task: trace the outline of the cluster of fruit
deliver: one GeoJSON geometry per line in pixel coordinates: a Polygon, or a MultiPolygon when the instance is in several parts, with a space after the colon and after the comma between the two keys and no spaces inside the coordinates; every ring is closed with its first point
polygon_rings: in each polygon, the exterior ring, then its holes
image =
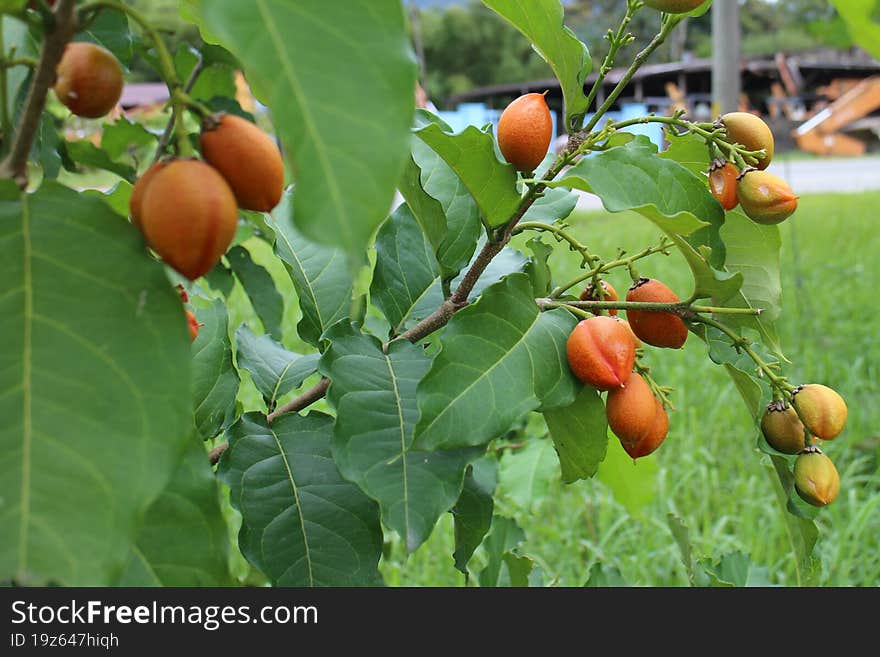
{"type": "MultiPolygon", "coordinates": [[[[284,185],[284,167],[280,151],[273,140],[249,120],[233,115],[221,114],[203,117],[200,145],[203,160],[179,157],[160,158],[146,170],[133,187],[129,205],[132,223],[141,230],[148,244],[165,262],[191,281],[211,271],[228,248],[235,234],[239,209],[267,212],[272,210],[281,199],[284,185]]],[[[74,42],[67,45],[56,69],[55,95],[75,115],[90,118],[102,117],[111,111],[119,101],[123,87],[122,67],[114,55],[104,48],[88,42],[74,42]]],[[[199,325],[191,311],[186,310],[192,340],[197,335],[199,325]]]]}
{"type": "MultiPolygon", "coordinates": [[[[636,370],[636,353],[643,343],[664,348],[681,348],[686,341],[688,330],[681,318],[672,313],[630,309],[626,311],[627,321],[617,317],[617,310],[611,308],[608,317],[595,308],[595,317],[579,321],[567,340],[567,357],[570,368],[580,381],[601,391],[608,391],[605,407],[609,425],[626,452],[634,459],[648,455],[657,449],[667,436],[669,421],[663,401],[655,395],[649,383],[636,370]]],[[[626,301],[657,303],[678,303],[679,297],[662,282],[656,279],[640,278],[627,290],[626,301]]],[[[588,285],[579,298],[584,301],[615,301],[619,298],[611,283],[602,280],[600,286],[588,285]]]]}
{"type": "Polygon", "coordinates": [[[761,419],[761,431],[768,444],[779,452],[797,456],[794,469],[795,487],[800,497],[811,505],[824,506],[833,501],[839,491],[840,481],[838,472],[832,461],[813,443],[814,438],[833,441],[842,431],[847,420],[847,407],[842,397],[835,390],[820,384],[808,384],[796,387],[790,394],[790,404],[783,399],[775,400],[768,405],[761,419]]]}
{"type": "Polygon", "coordinates": [[[750,151],[764,150],[764,155],[760,157],[756,167],[746,167],[741,171],[731,162],[720,159],[713,160],[708,171],[710,191],[726,210],[731,210],[739,204],[746,215],[757,223],[767,225],[778,224],[793,214],[797,207],[797,198],[786,181],[764,170],[771,162],[774,151],[774,139],[771,130],[763,120],[752,114],[744,112],[733,112],[721,116],[718,122],[719,126],[723,126],[730,141],[743,145],[750,151]]]}

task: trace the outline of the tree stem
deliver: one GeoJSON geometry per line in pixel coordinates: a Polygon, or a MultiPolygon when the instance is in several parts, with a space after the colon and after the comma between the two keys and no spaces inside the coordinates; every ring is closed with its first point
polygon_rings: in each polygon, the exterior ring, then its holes
{"type": "Polygon", "coordinates": [[[27,163],[31,148],[37,132],[49,89],[53,86],[56,76],[56,68],[68,43],[76,30],[75,0],[59,0],[55,12],[54,29],[46,34],[32,84],[25,102],[9,153],[0,165],[0,178],[12,178],[20,188],[24,189],[27,185],[27,163]]]}

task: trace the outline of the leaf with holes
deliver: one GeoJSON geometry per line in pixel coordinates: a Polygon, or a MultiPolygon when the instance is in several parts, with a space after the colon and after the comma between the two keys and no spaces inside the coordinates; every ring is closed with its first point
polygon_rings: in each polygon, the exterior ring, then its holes
{"type": "Polygon", "coordinates": [[[305,416],[290,414],[277,418],[270,427],[262,414],[247,413],[228,431],[229,445],[220,462],[218,477],[230,487],[230,502],[241,514],[243,523],[239,538],[242,554],[277,586],[373,586],[381,582],[377,568],[383,546],[377,506],[354,485],[343,480],[331,457],[330,446],[334,418],[316,411],[305,416]]]}

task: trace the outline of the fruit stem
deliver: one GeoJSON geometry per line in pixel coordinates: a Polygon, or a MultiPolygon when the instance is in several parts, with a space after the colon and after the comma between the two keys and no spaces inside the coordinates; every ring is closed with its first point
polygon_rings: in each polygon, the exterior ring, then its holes
{"type": "Polygon", "coordinates": [[[682,16],[675,16],[667,15],[667,20],[664,20],[659,31],[645,48],[637,54],[632,63],[623,76],[584,128],[584,133],[590,133],[604,114],[608,111],[631,80],[634,75],[654,51],[664,42],[666,38],[681,20],[682,16]]]}
{"type": "Polygon", "coordinates": [[[642,364],[641,359],[637,358],[634,365],[636,372],[641,375],[648,385],[655,397],[657,397],[666,408],[674,411],[675,407],[669,398],[668,393],[671,389],[660,386],[653,378],[650,373],[652,369],[642,364]]]}
{"type": "MultiPolygon", "coordinates": [[[[633,40],[632,35],[626,32],[634,14],[642,7],[643,3],[637,0],[627,0],[627,10],[616,32],[609,31],[605,38],[609,40],[610,44],[609,50],[602,64],[597,77],[588,94],[586,105],[587,110],[592,105],[605,78],[612,69],[614,60],[618,51],[633,40]]],[[[573,125],[583,120],[583,115],[571,118],[573,125]]]]}
{"type": "Polygon", "coordinates": [[[40,56],[12,143],[7,156],[0,165],[0,178],[12,178],[22,190],[27,187],[27,164],[32,145],[37,132],[49,89],[53,86],[56,78],[56,68],[63,54],[67,44],[75,32],[77,24],[75,12],[75,0],[59,0],[54,13],[55,21],[54,29],[48,31],[42,46],[40,56]]]}
{"type": "Polygon", "coordinates": [[[570,281],[554,289],[549,296],[554,299],[559,297],[571,288],[589,279],[618,267],[625,266],[629,267],[635,261],[657,253],[662,253],[669,256],[669,249],[675,245],[673,242],[664,236],[659,243],[627,258],[622,258],[605,263],[599,264],[592,269],[570,281]]]}
{"type": "MultiPolygon", "coordinates": [[[[172,106],[172,114],[158,142],[154,162],[159,160],[164,154],[167,148],[174,127],[177,121],[177,115],[180,110],[179,104],[172,106]]],[[[198,77],[204,69],[204,59],[199,55],[196,63],[183,86],[182,91],[188,94],[197,81],[198,77]]]]}
{"type": "Polygon", "coordinates": [[[512,230],[511,234],[517,234],[526,230],[531,230],[539,232],[550,232],[556,237],[557,241],[565,241],[569,243],[571,249],[581,254],[582,258],[581,267],[586,266],[597,267],[601,262],[600,258],[589,253],[588,248],[564,230],[564,227],[551,224],[547,224],[539,222],[521,222],[512,230]]]}
{"type": "Polygon", "coordinates": [[[736,333],[735,331],[724,324],[712,318],[701,315],[696,315],[690,318],[690,321],[703,324],[714,327],[731,339],[732,343],[735,348],[744,352],[753,360],[760,370],[768,379],[773,387],[785,393],[790,394],[796,387],[791,385],[785,377],[775,374],[769,364],[760,357],[752,348],[748,339],[736,333]]]}
{"type": "Polygon", "coordinates": [[[563,306],[576,308],[580,310],[601,309],[636,310],[666,312],[691,321],[697,321],[695,313],[702,312],[710,312],[714,314],[759,315],[760,309],[747,308],[695,306],[685,302],[656,302],[618,301],[566,301],[562,302],[549,298],[537,298],[536,302],[543,309],[553,308],[563,306]]]}

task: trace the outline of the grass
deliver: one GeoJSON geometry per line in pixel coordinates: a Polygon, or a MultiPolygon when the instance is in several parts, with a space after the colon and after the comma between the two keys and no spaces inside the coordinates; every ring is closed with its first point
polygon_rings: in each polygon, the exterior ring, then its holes
{"type": "MultiPolygon", "coordinates": [[[[756,432],[745,406],[723,370],[709,361],[702,343],[692,335],[682,351],[652,350],[648,360],[661,383],[676,387],[669,437],[648,463],[628,467],[630,472],[646,469],[632,485],[642,486],[646,503],[626,509],[601,480],[593,479],[565,486],[556,477],[545,492],[523,507],[501,493],[496,511],[515,517],[528,536],[522,551],[539,562],[545,582],[569,586],[582,586],[593,563],[616,567],[629,584],[649,586],[687,586],[688,579],[665,517],[672,512],[687,525],[696,557],[715,558],[732,551],[747,553],[774,585],[799,585],[794,559],[774,490],[774,477],[768,458],[755,448],[756,432]]],[[[874,255],[880,248],[874,217],[880,193],[802,196],[797,214],[781,226],[784,310],[778,326],[784,349],[792,363],[786,371],[794,382],[820,382],[833,386],[846,398],[851,413],[846,431],[825,448],[840,470],[842,486],[838,499],[818,516],[820,535],[816,550],[823,567],[814,583],[825,586],[874,586],[880,584],[880,477],[877,472],[880,418],[876,335],[877,267],[874,255]]],[[[400,543],[393,539],[381,568],[389,584],[410,586],[463,585],[464,577],[452,568],[452,519],[447,513],[423,548],[405,559],[400,543]]],[[[659,234],[648,221],[630,214],[583,213],[571,217],[574,233],[599,253],[612,256],[618,246],[633,251],[655,241],[659,234]]],[[[658,255],[639,263],[640,273],[661,278],[685,296],[690,290],[690,273],[676,254],[669,257],[658,255]]],[[[575,256],[560,251],[551,261],[556,281],[570,278],[578,265],[575,256]]],[[[610,279],[619,291],[629,286],[626,272],[615,272],[610,279]]],[[[613,441],[608,450],[620,450],[613,441]]]]}

